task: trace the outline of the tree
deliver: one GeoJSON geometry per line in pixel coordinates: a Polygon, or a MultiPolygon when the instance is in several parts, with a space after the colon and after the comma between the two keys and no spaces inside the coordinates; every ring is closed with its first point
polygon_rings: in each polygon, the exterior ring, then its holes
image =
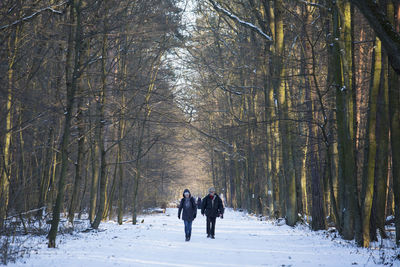
{"type": "Polygon", "coordinates": [[[397,74],[400,74],[400,35],[393,24],[388,20],[388,18],[381,9],[376,1],[370,0],[362,1],[364,0],[352,0],[350,1],[355,4],[362,13],[368,21],[370,25],[374,30],[377,35],[382,42],[382,44],[389,56],[390,61],[393,68],[397,74]]]}
{"type": "Polygon", "coordinates": [[[63,132],[60,150],[61,154],[61,166],[57,197],[53,211],[53,217],[50,231],[48,236],[49,240],[48,247],[55,248],[56,244],[56,237],[60,218],[60,214],[64,200],[65,188],[65,181],[67,173],[68,155],[68,147],[72,116],[73,118],[73,108],[75,100],[75,95],[78,85],[78,80],[81,74],[80,69],[81,69],[80,54],[82,54],[82,35],[81,10],[82,0],[74,0],[70,3],[69,16],[69,25],[67,55],[65,69],[66,91],[67,89],[66,100],[67,103],[65,113],[65,119],[63,132]]]}

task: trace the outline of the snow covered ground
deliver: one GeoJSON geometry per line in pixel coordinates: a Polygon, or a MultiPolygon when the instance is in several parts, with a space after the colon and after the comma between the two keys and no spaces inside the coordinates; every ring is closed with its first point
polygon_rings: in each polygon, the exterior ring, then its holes
{"type": "MultiPolygon", "coordinates": [[[[382,251],[371,249],[357,248],[353,245],[338,238],[333,240],[324,232],[314,233],[304,227],[291,228],[285,225],[277,226],[269,221],[259,221],[242,213],[227,210],[223,219],[217,219],[215,240],[206,238],[205,229],[205,217],[199,215],[193,223],[192,241],[185,242],[183,221],[177,219],[177,209],[167,209],[166,214],[160,214],[141,216],[139,222],[144,218],[144,222],[138,225],[127,223],[120,226],[114,222],[101,223],[99,231],[92,231],[87,233],[69,234],[58,236],[56,249],[48,249],[44,238],[29,241],[33,243],[40,242],[38,250],[32,252],[30,257],[26,257],[9,266],[119,266],[177,266],[181,267],[198,266],[308,266],[377,266],[380,262],[380,255],[384,252],[386,256],[393,255],[400,251],[388,250],[382,251]]],[[[392,261],[392,266],[400,266],[400,260],[392,261]]]]}

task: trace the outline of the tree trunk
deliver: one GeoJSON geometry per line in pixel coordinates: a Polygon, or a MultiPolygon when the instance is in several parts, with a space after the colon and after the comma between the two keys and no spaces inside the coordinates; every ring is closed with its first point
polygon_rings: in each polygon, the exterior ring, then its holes
{"type": "Polygon", "coordinates": [[[389,57],[392,67],[397,74],[400,75],[400,35],[396,25],[394,26],[388,19],[384,12],[382,12],[377,0],[351,0],[351,2],[355,4],[364,16],[368,22],[371,27],[375,32],[382,42],[384,48],[389,57]]]}
{"type": "Polygon", "coordinates": [[[385,222],[386,218],[385,214],[387,193],[388,167],[389,153],[389,116],[388,75],[388,60],[385,54],[382,60],[383,69],[381,76],[381,81],[382,80],[379,92],[377,112],[377,152],[376,163],[375,186],[375,190],[374,194],[376,197],[376,212],[374,217],[376,218],[376,226],[379,230],[382,238],[386,238],[385,227],[385,222]]]}
{"type": "Polygon", "coordinates": [[[351,91],[352,87],[351,82],[352,75],[350,74],[351,70],[351,45],[351,21],[350,3],[343,3],[344,9],[344,21],[342,26],[345,30],[345,55],[342,59],[338,40],[342,39],[339,32],[340,28],[338,7],[334,7],[333,24],[333,34],[335,39],[333,52],[334,76],[334,85],[336,88],[336,114],[338,137],[339,167],[339,177],[341,181],[339,185],[342,192],[340,202],[342,207],[341,210],[343,214],[341,224],[342,234],[344,239],[350,240],[354,238],[355,220],[357,205],[356,201],[358,197],[357,188],[355,184],[354,169],[355,165],[352,135],[353,127],[351,123],[353,117],[351,113],[352,111],[352,95],[351,91]],[[345,78],[342,77],[342,66],[347,69],[343,71],[345,78]]]}
{"type": "Polygon", "coordinates": [[[293,159],[291,133],[288,110],[289,106],[286,91],[286,81],[285,83],[286,70],[283,63],[284,47],[283,12],[283,4],[282,0],[275,0],[275,35],[276,33],[275,42],[275,58],[274,62],[276,79],[275,80],[274,87],[276,91],[278,101],[279,119],[280,120],[279,125],[280,136],[282,141],[281,145],[282,153],[283,167],[284,179],[286,184],[285,188],[286,202],[286,212],[287,224],[290,226],[294,226],[297,221],[296,197],[296,178],[293,163],[293,159]]]}
{"type": "MultiPolygon", "coordinates": [[[[102,43],[101,71],[102,83],[100,96],[99,97],[99,101],[97,105],[98,110],[99,118],[97,125],[98,129],[97,136],[97,142],[99,147],[100,155],[100,173],[99,180],[100,184],[99,193],[100,197],[95,219],[91,225],[95,230],[99,227],[100,223],[103,218],[106,205],[107,191],[107,177],[106,170],[107,166],[106,159],[106,152],[104,142],[104,135],[105,115],[106,93],[107,72],[106,68],[107,58],[107,23],[106,25],[108,11],[106,6],[105,9],[105,13],[103,18],[104,28],[102,43]]],[[[107,2],[104,4],[107,5],[107,2]]]]}
{"type": "Polygon", "coordinates": [[[68,43],[67,54],[66,70],[65,74],[67,87],[67,105],[65,113],[65,121],[62,138],[60,151],[61,157],[61,167],[58,188],[58,192],[55,205],[53,211],[53,217],[50,231],[48,237],[49,239],[48,248],[55,248],[56,244],[56,237],[60,218],[60,214],[64,200],[65,186],[65,182],[68,166],[68,148],[70,132],[71,122],[73,116],[72,112],[75,98],[75,94],[77,87],[77,81],[80,75],[80,59],[79,54],[82,53],[81,48],[82,39],[81,16],[81,0],[72,0],[70,7],[70,14],[68,43]],[[75,65],[71,66],[72,60],[73,60],[75,65]],[[74,35],[74,24],[75,26],[75,38],[74,35]],[[74,40],[75,42],[75,48],[74,45],[74,40]]]}
{"type": "MultiPolygon", "coordinates": [[[[390,68],[390,77],[389,100],[390,138],[391,141],[392,161],[393,189],[395,217],[396,239],[396,244],[400,247],[400,92],[399,87],[400,85],[398,73],[396,74],[394,70],[390,68]]],[[[400,6],[397,2],[394,9],[395,17],[395,27],[396,31],[400,31],[400,6]]],[[[391,56],[389,53],[389,57],[391,56]]]]}
{"type": "MultiPolygon", "coordinates": [[[[38,208],[42,208],[46,205],[47,197],[49,189],[51,178],[51,160],[53,147],[54,137],[54,133],[53,127],[50,127],[49,134],[46,151],[45,162],[43,174],[40,185],[39,198],[38,208]]],[[[37,217],[41,220],[43,213],[43,209],[42,209],[38,211],[37,217]]]]}
{"type": "Polygon", "coordinates": [[[370,90],[367,133],[368,133],[367,146],[368,147],[366,155],[368,158],[367,166],[365,166],[367,173],[364,177],[362,197],[363,201],[362,219],[363,223],[363,247],[369,247],[370,237],[370,218],[372,205],[374,186],[375,173],[377,144],[376,143],[376,130],[377,104],[379,89],[381,81],[382,60],[381,42],[377,37],[375,41],[374,61],[372,85],[370,90]]]}
{"type": "Polygon", "coordinates": [[[9,197],[11,174],[11,168],[10,164],[11,158],[11,152],[10,148],[11,144],[13,123],[12,122],[13,99],[14,89],[13,91],[14,83],[14,69],[18,52],[19,44],[20,40],[19,40],[22,29],[22,26],[17,26],[15,32],[9,36],[7,46],[8,64],[7,77],[8,81],[7,88],[6,114],[5,119],[5,132],[3,152],[3,165],[1,170],[0,179],[0,229],[3,228],[4,220],[6,219],[9,201],[9,197]]]}
{"type": "Polygon", "coordinates": [[[81,82],[77,80],[78,86],[78,92],[79,98],[77,108],[77,113],[76,117],[78,130],[78,144],[77,159],[75,163],[75,177],[72,195],[71,198],[70,205],[68,213],[68,219],[72,225],[73,224],[74,218],[74,214],[75,214],[79,199],[78,200],[79,194],[79,188],[81,183],[82,177],[82,171],[84,154],[85,136],[84,124],[83,115],[83,102],[82,87],[79,83],[81,82]]]}
{"type": "Polygon", "coordinates": [[[396,244],[400,246],[400,103],[399,96],[400,98],[399,89],[399,77],[392,72],[391,81],[391,87],[389,91],[390,128],[391,138],[392,163],[393,179],[393,191],[395,207],[395,216],[396,238],[396,244]]]}
{"type": "MultiPolygon", "coordinates": [[[[96,140],[92,139],[91,146],[91,157],[92,175],[90,197],[89,222],[90,220],[91,224],[94,220],[96,212],[97,200],[98,191],[99,177],[99,147],[96,140]]],[[[92,128],[91,123],[91,119],[90,122],[90,128],[92,128]]],[[[89,118],[91,117],[89,114],[89,118]]],[[[98,131],[98,129],[95,130],[98,131]]]]}

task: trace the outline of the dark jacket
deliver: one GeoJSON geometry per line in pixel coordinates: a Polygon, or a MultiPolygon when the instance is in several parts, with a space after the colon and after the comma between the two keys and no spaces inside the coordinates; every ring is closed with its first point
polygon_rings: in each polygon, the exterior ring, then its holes
{"type": "Polygon", "coordinates": [[[185,189],[183,195],[185,192],[189,192],[189,196],[190,206],[188,207],[185,206],[185,198],[184,194],[182,199],[181,199],[178,211],[178,217],[181,217],[181,211],[182,213],[182,220],[188,221],[192,221],[196,218],[197,212],[197,208],[195,199],[191,196],[190,191],[187,189],[185,189]],[[183,209],[183,213],[182,211],[183,209]]]}
{"type": "Polygon", "coordinates": [[[198,197],[197,201],[197,205],[198,209],[202,209],[201,208],[202,204],[201,206],[202,202],[202,201],[200,197],[198,197]]]}
{"type": "Polygon", "coordinates": [[[206,215],[208,217],[218,217],[219,215],[224,213],[224,209],[222,201],[220,197],[216,194],[214,194],[214,204],[209,194],[207,196],[203,198],[202,203],[201,213],[206,215]]]}

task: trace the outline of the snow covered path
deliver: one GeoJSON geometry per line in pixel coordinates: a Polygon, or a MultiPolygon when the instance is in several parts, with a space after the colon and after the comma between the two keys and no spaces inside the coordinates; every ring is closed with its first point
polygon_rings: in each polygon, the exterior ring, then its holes
{"type": "Polygon", "coordinates": [[[184,241],[184,232],[183,221],[177,219],[177,209],[168,209],[166,214],[149,215],[140,217],[145,222],[136,226],[128,223],[120,226],[113,222],[103,223],[99,227],[105,231],[82,233],[75,235],[65,235],[58,237],[57,249],[48,249],[44,243],[40,245],[40,248],[29,257],[9,266],[120,266],[177,266],[181,267],[198,266],[307,266],[375,266],[374,260],[378,260],[380,252],[362,249],[347,244],[341,245],[308,230],[294,229],[287,226],[275,226],[270,222],[258,221],[239,212],[227,211],[223,219],[217,219],[215,240],[206,238],[205,229],[205,217],[198,216],[193,225],[192,239],[189,243],[184,241]]]}

